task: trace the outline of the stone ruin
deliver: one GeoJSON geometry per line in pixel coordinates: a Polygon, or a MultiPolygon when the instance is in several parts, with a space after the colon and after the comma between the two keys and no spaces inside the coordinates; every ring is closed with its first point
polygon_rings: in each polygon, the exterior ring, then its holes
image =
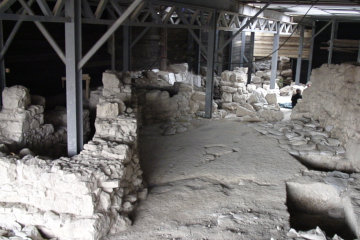
{"type": "Polygon", "coordinates": [[[279,94],[279,90],[278,86],[275,90],[270,90],[270,85],[268,84],[265,76],[269,76],[269,74],[259,71],[254,75],[252,77],[252,83],[247,85],[247,68],[237,68],[233,71],[224,71],[221,75],[218,85],[221,99],[219,105],[223,111],[219,110],[222,117],[231,117],[235,115],[245,121],[260,121],[264,120],[269,121],[279,121],[283,119],[283,115],[278,104],[277,97],[279,94]]]}
{"type": "MultiPolygon", "coordinates": [[[[0,229],[8,229],[8,236],[20,236],[22,240],[31,237],[41,239],[38,231],[48,238],[67,239],[100,239],[108,234],[114,234],[127,228],[131,223],[129,216],[139,199],[144,199],[148,191],[143,187],[142,172],[140,168],[137,146],[137,121],[134,113],[125,113],[129,109],[122,100],[121,96],[129,96],[128,92],[124,93],[124,83],[114,74],[104,73],[103,83],[104,87],[97,109],[97,115],[95,124],[96,132],[92,140],[84,145],[84,149],[80,154],[70,158],[64,157],[53,160],[43,159],[37,156],[27,155],[23,157],[16,155],[8,155],[3,144],[0,149],[3,153],[0,160],[0,229]]],[[[29,103],[27,90],[22,87],[16,87],[16,93],[22,93],[15,104],[7,102],[8,96],[7,89],[5,93],[5,107],[3,111],[7,111],[11,107],[16,114],[24,114],[27,118],[21,119],[21,124],[30,119],[30,110],[26,107],[29,103]]],[[[22,140],[22,132],[13,139],[22,140]]]]}

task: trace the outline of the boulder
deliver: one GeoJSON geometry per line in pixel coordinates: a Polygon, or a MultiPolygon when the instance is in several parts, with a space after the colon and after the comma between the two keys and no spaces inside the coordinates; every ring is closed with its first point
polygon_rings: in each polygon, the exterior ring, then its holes
{"type": "Polygon", "coordinates": [[[18,85],[17,85],[10,87],[6,87],[3,91],[2,96],[3,108],[8,109],[14,109],[18,108],[25,109],[27,108],[31,101],[29,90],[25,87],[18,85]]]}
{"type": "Polygon", "coordinates": [[[188,71],[188,64],[186,63],[181,63],[177,64],[172,64],[168,66],[168,70],[173,72],[176,73],[187,73],[188,71]]]}
{"type": "Polygon", "coordinates": [[[205,102],[205,92],[196,91],[192,94],[191,99],[194,101],[200,101],[205,102]]]}
{"type": "Polygon", "coordinates": [[[268,93],[265,98],[268,103],[269,104],[273,104],[275,105],[279,102],[277,102],[277,97],[276,93],[268,93]]]}
{"type": "Polygon", "coordinates": [[[227,93],[225,91],[222,95],[222,101],[225,102],[232,102],[233,100],[232,94],[231,93],[227,93]]]}
{"type": "Polygon", "coordinates": [[[229,103],[223,103],[222,105],[222,109],[224,109],[231,112],[236,112],[236,111],[240,105],[239,103],[231,102],[229,103]]]}
{"type": "Polygon", "coordinates": [[[233,93],[237,92],[237,88],[226,86],[222,86],[221,88],[223,92],[229,93],[233,93]]]}
{"type": "Polygon", "coordinates": [[[281,72],[281,76],[286,77],[292,77],[293,71],[292,73],[292,69],[286,69],[288,70],[284,70],[281,72]]]}
{"type": "Polygon", "coordinates": [[[249,115],[253,115],[256,113],[253,111],[251,111],[244,107],[240,106],[239,105],[236,111],[236,116],[241,117],[249,115]]]}
{"type": "Polygon", "coordinates": [[[126,109],[126,107],[124,103],[123,102],[119,103],[104,102],[102,103],[97,104],[96,115],[98,118],[113,118],[124,112],[126,109]]]}
{"type": "Polygon", "coordinates": [[[284,116],[283,112],[279,111],[271,110],[267,110],[263,109],[258,112],[260,117],[266,120],[267,121],[272,122],[277,121],[281,121],[284,117],[284,116]]]}
{"type": "Polygon", "coordinates": [[[102,80],[104,88],[105,89],[112,90],[116,89],[120,89],[123,85],[121,81],[117,75],[116,73],[110,72],[104,72],[102,76],[102,80]]]}

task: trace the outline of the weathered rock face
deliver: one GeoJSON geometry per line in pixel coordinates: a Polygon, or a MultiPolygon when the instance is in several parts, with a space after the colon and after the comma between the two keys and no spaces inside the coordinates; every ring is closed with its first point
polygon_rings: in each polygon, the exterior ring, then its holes
{"type": "MultiPolygon", "coordinates": [[[[96,131],[93,140],[84,145],[84,149],[80,154],[70,158],[63,157],[55,160],[47,160],[31,156],[30,149],[23,149],[20,154],[24,158],[6,155],[7,150],[5,145],[0,145],[0,228],[12,229],[18,231],[25,231],[22,226],[35,226],[48,237],[55,237],[61,240],[96,240],[101,239],[108,234],[114,234],[127,228],[132,223],[128,216],[133,210],[139,198],[145,198],[147,190],[143,190],[142,172],[139,165],[139,159],[137,153],[137,122],[134,114],[125,114],[119,103],[123,103],[118,93],[123,93],[118,88],[122,87],[115,74],[111,76],[105,74],[105,86],[112,87],[110,96],[106,91],[106,96],[102,95],[102,101],[98,105],[99,109],[95,125],[96,131]]],[[[47,124],[53,128],[47,131],[54,131],[53,125],[47,124]]],[[[26,111],[31,111],[30,107],[26,111]]]]}
{"type": "Polygon", "coordinates": [[[31,99],[30,96],[28,89],[22,86],[16,85],[16,86],[5,88],[2,94],[3,108],[8,109],[16,109],[20,108],[22,109],[26,109],[30,103],[31,99]]]}
{"type": "Polygon", "coordinates": [[[344,64],[340,65],[324,65],[318,69],[313,70],[311,78],[312,86],[303,91],[303,99],[298,102],[291,116],[294,120],[303,117],[308,117],[319,121],[322,127],[330,130],[332,136],[338,138],[345,144],[350,156],[347,158],[354,159],[358,159],[358,148],[360,141],[359,127],[360,125],[360,98],[358,97],[360,90],[360,67],[344,64]]]}

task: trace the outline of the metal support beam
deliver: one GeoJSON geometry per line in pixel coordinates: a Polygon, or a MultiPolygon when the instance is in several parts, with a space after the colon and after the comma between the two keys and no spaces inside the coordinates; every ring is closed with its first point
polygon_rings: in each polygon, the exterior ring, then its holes
{"type": "Polygon", "coordinates": [[[216,27],[216,12],[214,12],[211,19],[208,34],[208,39],[207,60],[207,64],[206,83],[206,87],[205,108],[205,117],[208,118],[212,118],[212,107],[214,88],[214,63],[215,59],[216,27]]]}
{"type": "Polygon", "coordinates": [[[360,39],[359,41],[359,47],[358,52],[357,63],[360,63],[360,39]]]}
{"type": "Polygon", "coordinates": [[[41,10],[45,16],[52,16],[52,12],[49,7],[46,1],[47,0],[36,0],[41,10]]]}
{"type": "Polygon", "coordinates": [[[259,11],[244,24],[237,32],[220,47],[219,46],[218,52],[221,52],[232,40],[246,28],[260,15],[263,11],[267,9],[267,8],[270,4],[270,1],[264,5],[259,11]]]}
{"type": "MultiPolygon", "coordinates": [[[[0,59],[0,110],[2,107],[2,93],[6,85],[6,79],[5,66],[4,59],[0,59]]],[[[4,44],[3,39],[4,38],[3,31],[3,24],[1,20],[0,21],[0,50],[2,50],[4,44]]]]}
{"type": "Polygon", "coordinates": [[[188,30],[192,36],[199,46],[200,50],[204,52],[202,53],[206,53],[207,51],[205,47],[203,45],[200,38],[199,39],[193,29],[188,29],[188,30]]]}
{"type": "Polygon", "coordinates": [[[307,82],[311,81],[310,80],[311,73],[312,69],[313,55],[314,49],[315,39],[314,35],[315,37],[316,27],[316,23],[317,22],[313,21],[312,26],[312,35],[310,48],[309,57],[308,65],[307,82]]]}
{"type": "MultiPolygon", "coordinates": [[[[15,25],[9,35],[4,45],[0,51],[0,60],[3,59],[7,51],[13,40],[15,36],[22,24],[22,21],[20,20],[18,21],[17,21],[15,25]]],[[[29,7],[30,6],[33,4],[34,0],[29,0],[28,3],[29,7]]],[[[26,12],[26,10],[22,10],[21,13],[21,15],[24,15],[26,12]]]]}
{"type": "Polygon", "coordinates": [[[67,116],[67,139],[68,155],[71,156],[78,154],[83,148],[83,118],[82,87],[82,70],[78,66],[81,56],[82,47],[81,40],[81,1],[65,0],[65,15],[71,18],[73,22],[65,23],[65,38],[66,60],[66,94],[67,116]]]}
{"type": "Polygon", "coordinates": [[[105,33],[94,45],[85,55],[81,60],[78,66],[80,70],[88,61],[101,47],[111,36],[121,25],[143,0],[134,0],[132,3],[124,12],[113,24],[105,33]]]}
{"type": "Polygon", "coordinates": [[[332,62],[333,51],[334,45],[334,41],[336,33],[336,21],[334,18],[332,21],[331,35],[330,38],[330,43],[328,57],[328,64],[330,65],[332,62]]]}
{"type": "MultiPolygon", "coordinates": [[[[216,72],[220,75],[222,73],[223,65],[223,51],[215,55],[216,61],[216,72]]],[[[223,34],[218,29],[216,32],[216,48],[217,48],[222,44],[223,34]]]]}
{"type": "Polygon", "coordinates": [[[240,67],[244,67],[244,63],[245,59],[244,60],[245,55],[246,39],[246,32],[242,32],[241,35],[241,40],[240,55],[240,67]]]}
{"type": "Polygon", "coordinates": [[[11,7],[11,5],[15,3],[17,1],[15,0],[3,0],[0,4],[0,13],[2,13],[6,11],[7,9],[11,7]]]}
{"type": "MultiPolygon", "coordinates": [[[[197,71],[196,72],[199,76],[201,72],[201,48],[199,44],[198,44],[196,56],[196,62],[197,60],[196,65],[197,63],[196,68],[197,71]]],[[[198,37],[200,44],[202,40],[201,34],[202,36],[201,31],[201,29],[199,29],[198,32],[198,37]]]]}
{"type": "Polygon", "coordinates": [[[302,24],[300,27],[300,34],[299,45],[298,54],[296,70],[296,74],[295,81],[296,85],[299,85],[300,83],[301,70],[302,60],[303,47],[304,33],[304,27],[302,24]]]}
{"type": "Polygon", "coordinates": [[[255,32],[251,32],[250,39],[250,54],[248,62],[248,75],[247,84],[250,84],[251,82],[252,75],[253,71],[253,61],[254,55],[253,57],[254,52],[255,38],[255,32]]]}
{"type": "Polygon", "coordinates": [[[168,33],[167,28],[164,28],[160,29],[160,55],[161,53],[160,60],[160,70],[165,71],[167,70],[167,63],[168,39],[168,33]]]}
{"type": "Polygon", "coordinates": [[[116,44],[115,33],[114,33],[111,38],[110,40],[111,56],[111,69],[112,71],[116,71],[116,44]]]}
{"type": "MultiPolygon", "coordinates": [[[[229,44],[228,59],[228,69],[231,71],[233,69],[232,65],[233,45],[233,41],[229,44]]],[[[232,32],[229,32],[229,36],[231,37],[232,36],[232,32]]]]}
{"type": "Polygon", "coordinates": [[[275,89],[277,73],[278,64],[279,46],[280,34],[278,29],[278,32],[274,35],[273,48],[272,60],[271,67],[271,72],[270,85],[270,89],[275,89]]]}
{"type": "Polygon", "coordinates": [[[140,39],[147,33],[150,28],[151,27],[145,27],[145,29],[143,29],[141,33],[132,41],[131,42],[130,48],[133,48],[140,39]]]}
{"type": "MultiPolygon", "coordinates": [[[[62,61],[65,63],[65,56],[62,50],[61,49],[49,33],[43,25],[43,24],[38,21],[34,21],[34,23],[45,38],[49,43],[54,50],[62,61]]],[[[18,0],[29,15],[33,16],[35,15],[34,13],[29,6],[24,0],[18,0]]]]}
{"type": "Polygon", "coordinates": [[[130,27],[127,25],[123,25],[123,71],[129,71],[130,69],[130,33],[130,27]]]}

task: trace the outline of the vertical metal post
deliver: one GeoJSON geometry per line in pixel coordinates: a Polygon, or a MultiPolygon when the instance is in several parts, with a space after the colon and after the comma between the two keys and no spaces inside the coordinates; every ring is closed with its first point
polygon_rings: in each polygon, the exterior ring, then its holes
{"type": "MultiPolygon", "coordinates": [[[[198,48],[197,49],[197,74],[200,74],[201,70],[201,48],[199,44],[197,44],[198,48]]],[[[201,33],[201,29],[199,29],[199,33],[198,36],[200,43],[202,42],[201,33]]]]}
{"type": "Polygon", "coordinates": [[[253,71],[253,59],[255,39],[255,32],[251,32],[250,41],[250,53],[248,61],[249,61],[248,64],[248,75],[247,84],[250,84],[251,82],[252,75],[253,71]]]}
{"type": "Polygon", "coordinates": [[[305,82],[309,82],[310,80],[311,73],[312,69],[313,55],[315,41],[316,27],[316,23],[314,20],[312,23],[312,36],[310,49],[309,56],[308,66],[307,81],[305,82]]]}
{"type": "Polygon", "coordinates": [[[207,64],[206,83],[206,87],[205,108],[205,117],[208,118],[212,118],[212,104],[213,100],[214,84],[214,63],[215,57],[216,29],[216,17],[217,15],[215,10],[211,20],[209,28],[208,37],[207,59],[207,64]]]}
{"type": "MultiPolygon", "coordinates": [[[[6,72],[4,58],[0,59],[0,110],[2,107],[2,93],[6,85],[6,72]]],[[[0,19],[0,52],[4,46],[4,42],[3,27],[3,23],[0,19]]]]}
{"type": "MultiPolygon", "coordinates": [[[[228,60],[228,70],[232,71],[231,70],[233,69],[232,64],[232,59],[233,55],[232,57],[233,51],[233,40],[229,45],[228,60]]],[[[232,37],[232,32],[229,32],[230,37],[232,37]]]]}
{"type": "Polygon", "coordinates": [[[357,63],[360,63],[360,39],[359,41],[359,47],[358,52],[357,63]]]}
{"type": "Polygon", "coordinates": [[[161,31],[161,53],[160,60],[160,70],[166,71],[167,69],[167,28],[162,28],[161,31]]]}
{"type": "Polygon", "coordinates": [[[66,17],[71,19],[71,22],[65,22],[65,40],[66,62],[66,93],[67,115],[67,139],[68,155],[71,156],[78,154],[83,148],[83,119],[82,88],[82,70],[78,67],[82,54],[81,31],[81,0],[65,0],[65,13],[66,17]]]}
{"type": "Polygon", "coordinates": [[[331,35],[330,39],[330,43],[328,57],[328,64],[330,65],[332,62],[333,50],[334,46],[334,42],[336,31],[336,21],[334,18],[332,21],[331,35]]]}
{"type": "Polygon", "coordinates": [[[296,74],[295,81],[296,85],[299,85],[300,83],[301,68],[302,62],[303,44],[304,36],[304,26],[302,25],[300,25],[300,36],[299,43],[298,56],[297,61],[296,74]]]}
{"type": "Polygon", "coordinates": [[[240,56],[240,67],[244,67],[244,58],[245,54],[246,40],[246,33],[244,30],[241,34],[241,41],[240,56]]]}
{"type": "MultiPolygon", "coordinates": [[[[220,75],[222,73],[223,67],[223,49],[220,53],[215,55],[216,63],[216,67],[218,75],[220,75]]],[[[216,32],[216,49],[217,49],[222,45],[223,35],[223,30],[221,33],[218,29],[216,32]]]]}
{"type": "Polygon", "coordinates": [[[130,42],[129,37],[130,39],[129,32],[129,26],[127,25],[123,25],[123,71],[129,71],[130,67],[130,54],[129,56],[130,50],[130,42]]]}
{"type": "Polygon", "coordinates": [[[274,35],[273,50],[271,68],[271,72],[270,85],[270,89],[275,89],[277,73],[278,64],[279,46],[280,35],[279,32],[280,28],[280,24],[277,24],[277,33],[275,34],[274,35]]]}
{"type": "Polygon", "coordinates": [[[111,56],[111,69],[112,71],[116,71],[116,48],[115,41],[116,43],[115,38],[115,33],[114,33],[111,38],[110,40],[111,56]]]}

